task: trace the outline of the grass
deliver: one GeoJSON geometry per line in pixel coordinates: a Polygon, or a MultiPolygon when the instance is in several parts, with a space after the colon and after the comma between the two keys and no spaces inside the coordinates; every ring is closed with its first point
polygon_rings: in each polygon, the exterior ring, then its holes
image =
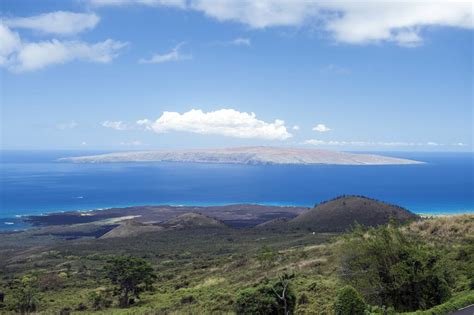
{"type": "Polygon", "coordinates": [[[414,222],[406,227],[406,232],[417,235],[427,240],[436,242],[437,241],[442,241],[442,243],[452,242],[456,242],[463,239],[467,236],[474,237],[474,215],[463,214],[465,215],[440,216],[436,217],[431,217],[427,219],[416,222],[414,222]]]}
{"type": "MultiPolygon", "coordinates": [[[[335,257],[335,234],[313,234],[307,231],[277,231],[258,229],[201,228],[186,230],[176,230],[164,233],[152,233],[130,238],[96,240],[52,241],[50,237],[43,236],[17,244],[11,239],[4,243],[0,235],[0,253],[9,253],[0,257],[0,291],[5,292],[7,305],[12,300],[8,284],[11,279],[33,272],[41,279],[53,275],[59,277],[60,281],[40,293],[41,300],[39,314],[56,314],[66,307],[74,311],[84,304],[88,309],[74,313],[87,314],[233,314],[235,300],[240,290],[254,285],[266,278],[274,278],[284,272],[296,273],[292,285],[297,297],[296,314],[332,314],[335,293],[343,284],[338,275],[337,257],[335,257]],[[109,309],[93,310],[89,298],[91,292],[110,287],[102,269],[108,258],[119,253],[143,258],[151,262],[158,276],[152,292],[144,293],[135,305],[127,309],[120,309],[115,301],[109,309]],[[258,257],[262,247],[268,247],[277,254],[269,261],[263,261],[258,257]]],[[[470,240],[470,234],[462,234],[473,230],[474,216],[461,216],[453,218],[433,218],[401,228],[410,235],[417,234],[428,241],[437,241],[439,246],[445,246],[448,258],[455,260],[458,250],[470,240]]],[[[430,310],[411,314],[443,314],[474,302],[474,293],[468,290],[469,280],[461,265],[454,297],[449,301],[430,310]]],[[[0,313],[9,314],[4,308],[0,313]]]]}

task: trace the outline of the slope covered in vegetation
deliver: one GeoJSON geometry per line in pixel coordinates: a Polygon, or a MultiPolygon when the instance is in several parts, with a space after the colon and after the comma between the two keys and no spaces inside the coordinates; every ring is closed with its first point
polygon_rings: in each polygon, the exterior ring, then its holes
{"type": "MultiPolygon", "coordinates": [[[[233,314],[282,314],[286,312],[298,314],[347,314],[347,310],[355,314],[361,310],[374,314],[420,311],[439,308],[436,314],[445,314],[468,303],[472,303],[474,247],[474,214],[444,218],[431,218],[399,226],[394,223],[377,227],[358,227],[346,233],[315,233],[302,229],[275,230],[256,228],[235,229],[216,223],[213,219],[197,217],[213,224],[180,225],[181,227],[116,238],[68,240],[42,235],[23,237],[21,233],[0,235],[0,290],[4,295],[0,311],[6,314],[29,310],[44,314],[58,313],[91,314],[95,313],[106,314],[233,314]]],[[[177,220],[189,222],[190,216],[177,220]]]]}
{"type": "Polygon", "coordinates": [[[361,196],[343,196],[318,204],[315,207],[304,212],[289,222],[290,226],[310,229],[316,232],[342,232],[346,231],[353,226],[354,222],[367,226],[375,226],[385,224],[393,219],[401,223],[412,220],[418,219],[418,216],[407,210],[401,207],[382,202],[377,200],[361,196]]]}

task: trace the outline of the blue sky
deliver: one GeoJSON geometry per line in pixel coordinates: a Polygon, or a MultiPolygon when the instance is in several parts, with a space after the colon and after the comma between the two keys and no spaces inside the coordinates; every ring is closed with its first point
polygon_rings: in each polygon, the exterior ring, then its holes
{"type": "Polygon", "coordinates": [[[5,149],[89,149],[120,150],[255,145],[300,146],[340,150],[472,151],[473,130],[472,5],[468,2],[451,3],[416,0],[412,2],[336,2],[272,0],[252,1],[161,0],[88,0],[64,1],[2,0],[0,34],[1,100],[1,146],[5,149]]]}

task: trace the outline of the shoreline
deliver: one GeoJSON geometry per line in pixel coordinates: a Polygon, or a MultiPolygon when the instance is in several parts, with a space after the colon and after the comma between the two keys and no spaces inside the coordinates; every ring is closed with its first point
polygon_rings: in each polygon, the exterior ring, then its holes
{"type": "MultiPolygon", "coordinates": [[[[192,212],[201,211],[205,213],[211,210],[215,215],[216,210],[225,209],[246,208],[250,214],[255,211],[260,216],[265,215],[266,212],[273,213],[277,212],[282,213],[298,213],[315,205],[307,205],[285,204],[274,202],[253,202],[235,203],[223,202],[221,203],[169,203],[137,205],[126,205],[94,208],[90,209],[79,209],[45,212],[38,214],[26,214],[4,217],[0,217],[0,233],[28,230],[37,227],[55,225],[67,225],[93,222],[102,219],[107,219],[123,217],[136,212],[142,212],[146,209],[166,209],[176,214],[184,212],[192,212]],[[64,222],[60,223],[63,218],[64,222]]],[[[422,211],[414,211],[407,208],[412,212],[426,219],[438,217],[444,217],[468,214],[474,214],[474,211],[438,211],[434,212],[422,211]]]]}
{"type": "MultiPolygon", "coordinates": [[[[270,207],[305,208],[310,208],[322,202],[327,201],[326,198],[312,203],[289,203],[269,201],[253,201],[206,202],[170,202],[172,201],[158,202],[120,204],[101,206],[92,206],[88,208],[80,207],[68,209],[57,209],[46,210],[37,213],[33,212],[27,212],[23,214],[17,214],[2,216],[0,211],[0,220],[15,219],[32,216],[46,216],[54,214],[75,213],[84,213],[115,209],[124,209],[134,207],[216,207],[245,205],[266,206],[270,207]]],[[[400,206],[420,216],[438,216],[449,215],[474,214],[474,205],[472,206],[472,210],[464,209],[442,210],[435,210],[431,211],[427,210],[414,210],[415,207],[402,205],[400,206]]],[[[392,204],[399,205],[399,203],[380,200],[392,204]]],[[[429,206],[424,208],[430,208],[429,206]]]]}
{"type": "MultiPolygon", "coordinates": [[[[45,212],[35,213],[16,214],[12,216],[0,216],[0,220],[14,220],[27,217],[46,216],[58,214],[77,213],[85,214],[90,212],[94,212],[115,209],[124,209],[136,207],[173,207],[177,208],[196,207],[214,207],[237,206],[241,205],[252,206],[277,207],[288,208],[310,208],[319,203],[311,204],[292,204],[276,202],[202,202],[200,203],[167,202],[161,203],[130,204],[120,205],[115,205],[100,207],[95,207],[84,209],[75,209],[59,210],[55,209],[51,210],[46,210],[45,212]]],[[[414,210],[410,207],[404,206],[403,207],[420,216],[443,216],[469,214],[474,214],[474,210],[455,210],[451,211],[439,210],[432,211],[420,210],[421,211],[414,210]]]]}

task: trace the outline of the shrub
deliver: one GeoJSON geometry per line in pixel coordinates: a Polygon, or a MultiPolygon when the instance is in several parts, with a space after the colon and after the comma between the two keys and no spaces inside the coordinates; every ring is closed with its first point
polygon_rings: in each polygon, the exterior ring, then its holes
{"type": "Polygon", "coordinates": [[[278,257],[278,252],[274,250],[268,246],[264,246],[258,251],[257,255],[257,259],[262,267],[269,267],[273,265],[278,257]]]}
{"type": "Polygon", "coordinates": [[[190,304],[194,302],[195,300],[193,296],[191,295],[186,295],[188,296],[183,296],[180,301],[181,304],[190,304]]]}
{"type": "Polygon", "coordinates": [[[449,314],[464,307],[474,304],[474,291],[467,291],[452,298],[446,302],[424,311],[418,311],[411,313],[404,313],[407,315],[442,315],[449,314]]]}
{"type": "MultiPolygon", "coordinates": [[[[92,309],[97,310],[101,310],[109,307],[112,305],[112,301],[109,292],[105,291],[94,291],[89,294],[89,301],[90,299],[92,309]]],[[[81,307],[86,307],[83,305],[81,305],[81,307]]]]}
{"type": "Polygon", "coordinates": [[[10,308],[22,314],[38,311],[37,310],[39,304],[38,289],[38,281],[36,276],[30,275],[26,275],[19,279],[15,279],[11,285],[12,289],[12,294],[13,300],[10,308]]]}
{"type": "Polygon", "coordinates": [[[278,308],[278,304],[275,297],[271,291],[267,287],[262,286],[255,288],[249,288],[241,291],[237,299],[236,304],[236,313],[244,315],[245,314],[253,314],[257,315],[274,314],[278,308]]]}
{"type": "Polygon", "coordinates": [[[307,304],[309,303],[309,299],[307,295],[304,292],[299,296],[298,301],[298,305],[302,305],[307,304]]]}
{"type": "Polygon", "coordinates": [[[293,313],[296,300],[296,298],[289,283],[294,276],[285,274],[276,280],[259,285],[253,288],[248,288],[240,292],[235,305],[236,314],[253,314],[257,315],[272,314],[280,314],[285,315],[293,313]]]}
{"type": "Polygon", "coordinates": [[[445,301],[451,296],[451,287],[454,280],[449,266],[440,251],[417,240],[409,238],[401,233],[396,227],[390,226],[369,229],[365,232],[360,226],[351,234],[345,237],[339,252],[341,277],[365,296],[370,303],[381,305],[392,306],[398,311],[408,311],[429,308],[445,301]]]}
{"type": "Polygon", "coordinates": [[[366,304],[363,298],[356,289],[351,286],[347,285],[338,291],[335,304],[334,305],[334,310],[336,315],[363,315],[366,308],[366,304]]]}
{"type": "Polygon", "coordinates": [[[83,311],[87,310],[87,306],[85,304],[81,303],[80,303],[76,306],[75,310],[78,311],[83,311]]]}
{"type": "Polygon", "coordinates": [[[116,296],[118,296],[120,307],[128,307],[131,303],[133,297],[138,298],[140,293],[146,290],[151,290],[153,281],[156,279],[152,266],[146,261],[140,258],[128,257],[116,257],[110,260],[105,268],[108,273],[108,277],[115,286],[114,292],[116,296]]]}
{"type": "Polygon", "coordinates": [[[54,273],[50,273],[52,274],[47,274],[39,278],[38,285],[40,290],[42,291],[55,290],[59,289],[63,287],[63,278],[54,273]]]}

